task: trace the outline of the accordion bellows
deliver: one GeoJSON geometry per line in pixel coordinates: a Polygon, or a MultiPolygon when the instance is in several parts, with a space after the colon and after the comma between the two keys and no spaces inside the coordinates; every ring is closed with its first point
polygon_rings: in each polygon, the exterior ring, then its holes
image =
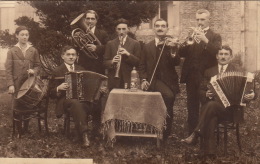
{"type": "Polygon", "coordinates": [[[102,84],[104,82],[107,80],[107,77],[103,75],[94,72],[88,71],[80,71],[78,72],[67,72],[65,75],[65,82],[69,84],[69,86],[70,86],[68,90],[66,90],[66,99],[78,99],[79,101],[83,101],[92,102],[99,99],[99,91],[102,84]]]}
{"type": "Polygon", "coordinates": [[[253,73],[247,72],[224,72],[226,73],[219,74],[211,78],[210,83],[210,90],[212,90],[225,107],[228,107],[233,105],[237,105],[246,106],[246,104],[243,97],[245,93],[250,93],[250,92],[254,87],[253,83],[254,75],[253,73]]]}

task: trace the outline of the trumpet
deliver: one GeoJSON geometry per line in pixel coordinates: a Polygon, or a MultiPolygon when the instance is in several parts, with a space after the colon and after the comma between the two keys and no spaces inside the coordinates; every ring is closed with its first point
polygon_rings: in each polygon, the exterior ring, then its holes
{"type": "Polygon", "coordinates": [[[98,55],[94,52],[90,51],[87,46],[87,44],[92,44],[96,43],[97,45],[101,45],[101,43],[98,38],[94,35],[90,29],[90,26],[86,24],[85,19],[85,13],[83,13],[80,15],[72,21],[70,25],[78,24],[79,28],[74,29],[71,34],[73,39],[78,47],[84,52],[87,57],[94,59],[98,59],[98,55]]]}
{"type": "Polygon", "coordinates": [[[197,38],[198,32],[203,32],[205,34],[204,30],[200,27],[202,26],[197,26],[199,27],[192,27],[190,28],[194,31],[191,33],[192,34],[188,36],[183,43],[180,43],[180,47],[182,47],[188,45],[193,45],[195,42],[199,44],[201,40],[197,38]]]}
{"type": "Polygon", "coordinates": [[[123,57],[119,54],[120,50],[121,46],[122,48],[123,42],[123,36],[121,35],[120,34],[119,39],[120,43],[119,44],[117,52],[117,56],[119,56],[119,61],[116,65],[116,70],[114,78],[115,76],[115,78],[119,78],[119,74],[122,58],[123,57]]]}

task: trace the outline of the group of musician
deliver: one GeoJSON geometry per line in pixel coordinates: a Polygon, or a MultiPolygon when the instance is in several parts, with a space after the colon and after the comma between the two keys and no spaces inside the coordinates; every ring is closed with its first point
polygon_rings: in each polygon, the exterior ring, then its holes
{"type": "MultiPolygon", "coordinates": [[[[99,136],[101,127],[101,114],[104,108],[108,94],[113,88],[125,88],[125,84],[130,85],[130,78],[133,67],[136,67],[139,73],[141,82],[141,90],[148,91],[160,92],[167,108],[166,127],[163,133],[163,138],[165,141],[171,136],[171,132],[173,121],[173,108],[176,95],[180,92],[179,87],[179,78],[175,69],[180,63],[180,57],[185,58],[182,68],[180,82],[186,84],[188,117],[187,121],[189,137],[180,141],[189,144],[195,144],[199,136],[203,138],[203,154],[206,156],[215,156],[215,150],[214,131],[219,120],[234,118],[233,114],[237,114],[236,109],[226,110],[222,104],[214,99],[214,94],[207,86],[211,77],[219,73],[227,71],[237,70],[230,62],[233,56],[231,48],[227,45],[222,45],[221,36],[213,31],[209,26],[210,12],[204,9],[200,9],[196,13],[197,24],[200,29],[196,28],[193,37],[194,43],[188,45],[188,41],[180,45],[178,38],[167,36],[168,29],[168,23],[162,19],[157,19],[154,23],[153,27],[155,36],[153,40],[141,47],[138,41],[128,36],[129,30],[129,24],[127,20],[122,18],[115,23],[115,30],[118,36],[113,40],[108,41],[108,36],[106,32],[96,27],[98,20],[98,16],[95,11],[89,10],[85,12],[86,22],[90,27],[91,32],[99,39],[102,45],[91,44],[87,44],[88,50],[97,54],[98,59],[92,59],[81,53],[73,46],[64,46],[61,52],[61,57],[64,62],[53,71],[53,76],[58,77],[64,76],[67,71],[74,71],[87,70],[106,75],[108,76],[108,82],[107,89],[103,90],[101,98],[94,104],[82,103],[78,100],[72,99],[66,99],[65,92],[70,86],[63,81],[57,81],[51,85],[51,95],[57,98],[56,109],[56,113],[57,117],[61,117],[65,112],[70,112],[71,116],[73,117],[78,134],[78,139],[81,140],[84,147],[90,146],[88,135],[86,118],[90,111],[93,116],[93,136],[99,136]],[[114,78],[117,70],[119,78],[114,78]],[[117,69],[120,62],[120,70],[117,69]]],[[[39,55],[38,50],[28,43],[29,31],[25,26],[19,26],[15,32],[18,42],[15,46],[8,51],[6,65],[6,75],[9,92],[15,95],[29,74],[36,74],[40,66],[39,55]]],[[[256,95],[252,92],[245,95],[246,100],[251,100],[256,95]]],[[[13,104],[16,109],[22,108],[14,99],[13,104]]],[[[24,130],[28,130],[28,125],[24,130]]]]}

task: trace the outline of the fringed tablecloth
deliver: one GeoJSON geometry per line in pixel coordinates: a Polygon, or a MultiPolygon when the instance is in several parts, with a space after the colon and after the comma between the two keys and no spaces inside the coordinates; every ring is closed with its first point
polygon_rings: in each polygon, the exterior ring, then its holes
{"type": "Polygon", "coordinates": [[[141,129],[150,131],[160,135],[165,125],[165,121],[167,113],[166,107],[163,100],[162,95],[158,92],[145,92],[141,91],[135,92],[131,92],[130,90],[120,89],[113,89],[109,95],[103,115],[102,122],[104,126],[104,130],[106,134],[111,141],[115,138],[116,130],[124,132],[131,133],[133,128],[141,129]]]}

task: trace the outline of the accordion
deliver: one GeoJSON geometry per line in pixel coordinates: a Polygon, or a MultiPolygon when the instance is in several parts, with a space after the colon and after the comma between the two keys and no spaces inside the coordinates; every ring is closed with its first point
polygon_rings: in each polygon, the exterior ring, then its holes
{"type": "Polygon", "coordinates": [[[254,84],[253,82],[254,78],[254,74],[249,72],[224,72],[226,73],[219,74],[211,78],[209,88],[217,97],[225,107],[225,108],[234,105],[246,106],[246,104],[244,98],[243,98],[245,93],[250,93],[250,91],[254,89],[254,84]]]}
{"type": "Polygon", "coordinates": [[[65,75],[65,82],[69,84],[69,89],[66,90],[66,99],[77,99],[80,101],[94,102],[94,101],[99,99],[100,93],[100,89],[103,84],[107,81],[107,77],[103,75],[94,72],[88,71],[80,71],[78,72],[67,72],[65,75]]]}

